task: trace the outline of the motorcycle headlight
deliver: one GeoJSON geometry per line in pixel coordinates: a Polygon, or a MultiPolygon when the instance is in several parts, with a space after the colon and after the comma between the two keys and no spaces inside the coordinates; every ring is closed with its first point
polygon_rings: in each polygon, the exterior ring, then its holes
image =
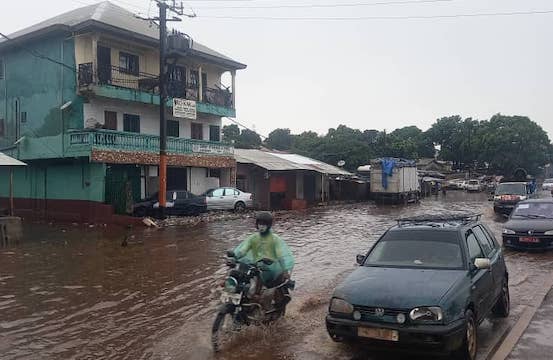
{"type": "Polygon", "coordinates": [[[411,311],[409,315],[411,320],[415,321],[426,322],[440,322],[443,318],[443,313],[441,307],[418,307],[420,308],[415,308],[411,311]]]}
{"type": "Polygon", "coordinates": [[[346,301],[338,298],[333,298],[331,301],[330,307],[330,311],[331,313],[352,314],[354,309],[353,310],[353,306],[346,301]]]}
{"type": "Polygon", "coordinates": [[[235,293],[237,292],[238,282],[234,277],[228,277],[225,282],[224,286],[224,290],[227,292],[231,293],[235,293]]]}
{"type": "Polygon", "coordinates": [[[516,232],[510,229],[503,229],[503,234],[508,235],[512,235],[516,234],[516,232]]]}

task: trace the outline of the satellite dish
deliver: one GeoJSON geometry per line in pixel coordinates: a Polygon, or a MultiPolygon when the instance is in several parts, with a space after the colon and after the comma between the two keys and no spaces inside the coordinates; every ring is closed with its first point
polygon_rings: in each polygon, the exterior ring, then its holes
{"type": "Polygon", "coordinates": [[[337,164],[339,167],[343,167],[346,163],[344,160],[340,160],[337,164]]]}

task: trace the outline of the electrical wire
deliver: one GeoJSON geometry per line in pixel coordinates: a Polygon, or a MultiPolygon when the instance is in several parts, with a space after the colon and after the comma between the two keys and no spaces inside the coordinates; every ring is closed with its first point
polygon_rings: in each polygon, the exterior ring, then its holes
{"type": "MultiPolygon", "coordinates": [[[[16,44],[13,45],[25,51],[38,58],[43,59],[64,67],[76,73],[77,72],[75,68],[76,67],[71,66],[60,61],[54,59],[35,50],[16,44]]],[[[13,41],[11,38],[0,32],[0,37],[4,38],[8,41],[13,41]]]]}
{"type": "Polygon", "coordinates": [[[225,119],[226,119],[250,131],[256,134],[262,138],[265,139],[269,138],[268,137],[257,132],[258,131],[253,130],[246,126],[234,119],[229,117],[225,117],[225,119]]]}
{"type": "Polygon", "coordinates": [[[266,5],[244,6],[206,6],[204,7],[200,6],[195,9],[209,10],[208,9],[249,9],[289,9],[320,8],[333,8],[356,7],[381,6],[396,5],[424,4],[429,3],[454,2],[458,0],[396,0],[398,1],[364,2],[337,4],[300,4],[278,5],[266,5]]]}
{"type": "Polygon", "coordinates": [[[260,16],[227,16],[223,15],[219,16],[198,16],[198,18],[209,19],[236,20],[257,20],[280,21],[359,21],[382,20],[417,20],[440,19],[467,18],[486,17],[509,16],[538,15],[553,14],[553,10],[533,10],[531,11],[519,11],[505,12],[483,13],[472,13],[445,15],[418,15],[396,16],[371,16],[349,17],[282,17],[260,16]]]}

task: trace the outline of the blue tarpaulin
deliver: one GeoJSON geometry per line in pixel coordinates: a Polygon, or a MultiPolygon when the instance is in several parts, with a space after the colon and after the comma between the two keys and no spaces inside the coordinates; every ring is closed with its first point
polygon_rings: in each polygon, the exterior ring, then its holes
{"type": "Polygon", "coordinates": [[[384,189],[388,189],[388,177],[391,177],[393,174],[393,170],[396,165],[396,160],[392,158],[384,158],[386,159],[381,159],[382,175],[382,184],[384,189]]]}

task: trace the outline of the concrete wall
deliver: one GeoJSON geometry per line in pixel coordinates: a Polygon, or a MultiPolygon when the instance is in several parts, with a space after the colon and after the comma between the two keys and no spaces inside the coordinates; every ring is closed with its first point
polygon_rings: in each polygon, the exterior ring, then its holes
{"type": "MultiPolygon", "coordinates": [[[[14,168],[14,197],[19,198],[41,200],[47,199],[58,200],[81,200],[103,202],[105,186],[105,164],[89,163],[86,158],[61,162],[45,161],[29,161],[28,166],[14,168]]],[[[0,197],[9,197],[9,177],[7,168],[0,168],[0,197]]]]}
{"type": "Polygon", "coordinates": [[[189,177],[188,186],[188,190],[194,194],[199,195],[212,188],[219,187],[220,183],[218,178],[210,177],[206,176],[208,175],[207,169],[203,168],[188,168],[189,177]]]}
{"type": "Polygon", "coordinates": [[[76,72],[72,70],[75,65],[73,40],[67,38],[68,34],[63,33],[25,44],[26,48],[34,50],[68,66],[66,67],[47,60],[30,55],[28,51],[17,48],[0,50],[0,59],[4,61],[5,71],[5,79],[0,81],[0,118],[5,118],[6,136],[0,139],[0,147],[8,146],[14,143],[18,138],[25,137],[19,144],[18,151],[12,154],[21,159],[55,158],[64,156],[64,149],[62,139],[64,130],[71,128],[82,128],[82,99],[76,95],[76,72]],[[61,111],[61,106],[70,101],[72,105],[61,111]]]}
{"type": "MultiPolygon", "coordinates": [[[[83,105],[84,115],[83,127],[94,127],[95,122],[104,125],[104,111],[113,111],[117,113],[117,131],[123,131],[123,114],[131,114],[140,116],[140,132],[146,134],[159,135],[159,108],[155,106],[115,100],[99,98],[92,98],[89,102],[83,105]]],[[[201,123],[203,126],[203,136],[204,140],[209,140],[210,125],[222,126],[222,122],[221,118],[213,115],[198,113],[198,117],[195,121],[187,119],[178,118],[174,118],[168,114],[167,119],[179,121],[179,134],[181,138],[191,138],[191,123],[201,123]]]]}

